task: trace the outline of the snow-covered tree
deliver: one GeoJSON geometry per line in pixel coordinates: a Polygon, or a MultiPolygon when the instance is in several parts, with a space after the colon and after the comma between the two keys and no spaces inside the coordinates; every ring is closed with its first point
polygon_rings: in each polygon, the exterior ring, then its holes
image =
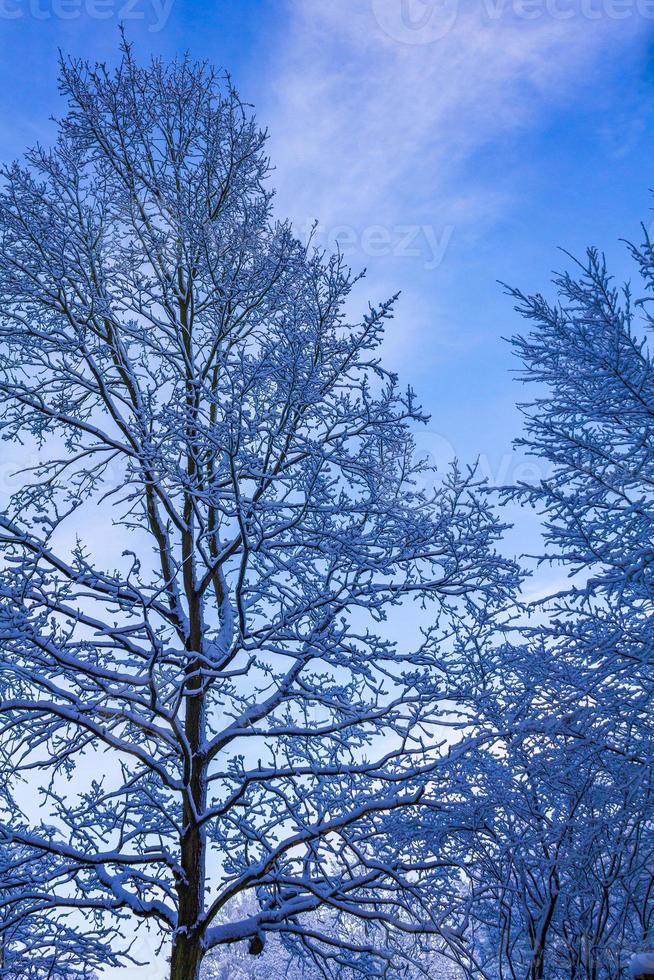
{"type": "Polygon", "coordinates": [[[495,937],[496,958],[509,975],[524,975],[525,957],[533,947],[531,936],[540,933],[544,968],[531,960],[532,976],[626,977],[630,955],[651,938],[654,887],[652,802],[654,747],[652,700],[654,690],[652,556],[654,521],[654,366],[651,349],[654,249],[646,233],[643,246],[630,248],[640,273],[641,295],[634,302],[630,289],[616,290],[601,254],[591,248],[575,273],[556,278],[557,302],[511,290],[520,313],[531,323],[530,331],[513,339],[523,368],[521,380],[536,385],[535,400],[522,406],[526,426],[520,445],[546,463],[549,476],[536,485],[513,488],[507,494],[539,509],[544,516],[545,561],[561,563],[573,579],[571,586],[540,605],[538,625],[527,630],[528,642],[520,682],[498,715],[497,732],[505,731],[504,748],[493,760],[496,784],[506,783],[491,815],[497,842],[490,845],[485,884],[495,877],[494,901],[501,893],[504,924],[495,937]]]}
{"type": "Polygon", "coordinates": [[[442,912],[421,897],[420,879],[433,871],[399,830],[404,815],[439,801],[448,768],[436,732],[447,687],[440,668],[438,629],[419,635],[414,625],[425,607],[433,621],[453,603],[501,600],[517,572],[494,551],[502,527],[475,488],[475,476],[453,469],[433,493],[414,459],[411,425],[424,419],[415,399],[382,364],[378,350],[393,303],[371,306],[360,321],[349,318],[354,277],[339,256],[326,256],[297,241],[288,224],[273,220],[264,137],[227,78],[189,60],[139,67],[126,44],[117,69],[63,62],[60,87],[69,104],[53,149],[36,148],[3,171],[0,201],[0,389],[3,437],[23,445],[30,465],[23,485],[0,518],[0,736],[9,779],[40,795],[44,818],[11,827],[11,841],[67,868],[64,880],[33,874],[13,897],[18,910],[75,908],[157,925],[171,950],[171,978],[195,980],[207,950],[237,942],[260,954],[271,932],[294,938],[329,965],[343,956],[363,975],[388,970],[389,956],[356,930],[322,934],[310,916],[322,907],[382,932],[442,934],[442,912]],[[251,913],[238,914],[242,897],[253,900],[251,913]]]}
{"type": "Polygon", "coordinates": [[[459,672],[459,709],[466,722],[466,740],[477,747],[459,757],[450,774],[451,785],[459,787],[456,812],[443,807],[424,816],[425,842],[432,838],[441,856],[449,852],[442,842],[452,840],[461,872],[459,893],[450,897],[451,919],[467,937],[457,952],[464,976],[478,980],[495,978],[625,980],[632,955],[650,934],[654,907],[654,835],[652,774],[640,755],[608,750],[605,741],[605,719],[589,712],[580,693],[585,683],[582,664],[566,661],[565,652],[552,641],[547,624],[531,630],[529,640],[516,641],[517,628],[502,640],[493,618],[461,629],[449,679],[459,672]]]}
{"type": "MultiPolygon", "coordinates": [[[[654,829],[651,780],[643,781],[642,766],[635,761],[608,757],[594,739],[592,725],[580,730],[574,715],[565,713],[566,688],[559,672],[551,673],[549,691],[543,691],[543,671],[533,667],[533,658],[524,694],[503,717],[494,741],[487,740],[474,765],[466,760],[474,795],[470,802],[470,826],[467,870],[472,882],[471,919],[477,956],[488,976],[520,976],[530,980],[603,977],[614,980],[625,977],[630,958],[647,934],[654,906],[652,902],[654,829]],[[557,695],[563,699],[563,711],[551,713],[557,695]]],[[[543,652],[527,647],[524,652],[532,658],[543,652]]]]}
{"type": "Polygon", "coordinates": [[[520,311],[532,324],[531,332],[513,341],[524,368],[522,380],[538,385],[535,402],[522,406],[526,431],[519,443],[549,464],[552,474],[534,487],[519,487],[513,493],[544,512],[546,552],[541,559],[561,563],[577,583],[548,602],[551,626],[547,637],[577,674],[577,702],[586,709],[586,719],[598,731],[601,724],[607,748],[619,754],[636,735],[641,740],[645,759],[652,760],[651,688],[654,668],[653,635],[654,446],[652,423],[654,416],[654,364],[650,347],[651,303],[654,298],[654,248],[648,237],[642,247],[631,250],[641,273],[643,296],[634,302],[628,287],[621,292],[614,287],[602,257],[591,249],[576,278],[567,273],[556,280],[560,301],[552,305],[539,294],[528,297],[513,291],[520,311]]]}

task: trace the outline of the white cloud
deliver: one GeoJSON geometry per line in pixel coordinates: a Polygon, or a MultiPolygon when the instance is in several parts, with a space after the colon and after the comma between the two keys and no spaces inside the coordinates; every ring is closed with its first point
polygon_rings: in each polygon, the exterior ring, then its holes
{"type": "MultiPolygon", "coordinates": [[[[629,58],[654,26],[637,8],[648,0],[286,0],[275,50],[261,71],[260,118],[268,125],[279,213],[291,217],[302,235],[316,217],[321,222],[320,242],[332,247],[336,234],[345,235],[347,257],[354,268],[368,267],[368,281],[352,300],[358,313],[363,299],[381,300],[401,288],[403,293],[393,329],[388,332],[384,352],[390,363],[404,374],[456,357],[481,341],[480,330],[453,321],[446,303],[470,288],[468,266],[498,222],[510,215],[522,192],[529,161],[520,155],[519,132],[540,127],[553,107],[596,109],[603,91],[591,89],[610,59],[629,58]],[[478,151],[509,136],[515,144],[517,153],[507,172],[485,172],[478,151]],[[419,236],[421,250],[411,258],[401,254],[402,228],[429,229],[430,241],[443,246],[440,265],[425,235],[419,236]],[[387,246],[365,247],[372,226],[386,231],[387,246]],[[622,3],[623,19],[613,17],[611,3],[622,3]],[[591,3],[600,8],[600,17],[589,17],[591,3]]],[[[614,123],[607,117],[605,140],[616,139],[614,123]]],[[[489,155],[491,160],[507,159],[507,152],[489,155]]]]}
{"type": "Polygon", "coordinates": [[[461,179],[462,164],[488,140],[539,118],[543,105],[572,95],[583,74],[612,46],[620,48],[653,28],[638,0],[624,0],[622,20],[614,16],[613,0],[465,0],[465,7],[454,0],[293,0],[287,4],[288,18],[269,77],[269,93],[261,109],[271,129],[271,154],[277,166],[280,209],[302,223],[317,215],[326,224],[349,223],[361,228],[369,224],[427,220],[437,227],[486,220],[504,207],[506,191],[499,189],[489,198],[482,179],[461,179]]]}

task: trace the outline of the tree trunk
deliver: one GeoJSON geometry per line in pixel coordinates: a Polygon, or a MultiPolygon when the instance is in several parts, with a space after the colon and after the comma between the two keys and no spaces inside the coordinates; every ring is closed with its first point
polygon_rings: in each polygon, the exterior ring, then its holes
{"type": "MultiPolygon", "coordinates": [[[[207,784],[207,762],[200,750],[204,742],[206,727],[204,696],[201,687],[196,694],[196,681],[188,685],[194,689],[186,701],[185,732],[190,750],[186,776],[187,788],[183,806],[183,829],[180,860],[183,875],[177,884],[178,902],[178,929],[173,940],[170,980],[199,980],[201,963],[204,953],[203,939],[200,928],[205,902],[206,870],[206,829],[199,819],[206,807],[207,784]]],[[[188,669],[192,677],[201,676],[201,665],[195,660],[188,669]]]]}
{"type": "Polygon", "coordinates": [[[206,830],[197,820],[206,807],[206,762],[197,752],[204,730],[204,706],[201,696],[187,699],[186,732],[192,752],[190,765],[189,792],[191,799],[186,798],[183,808],[184,831],[181,841],[181,864],[183,875],[177,886],[178,898],[178,930],[173,940],[170,980],[199,980],[201,963],[204,953],[204,949],[200,927],[205,901],[206,869],[206,830]]]}
{"type": "Polygon", "coordinates": [[[544,980],[545,976],[545,960],[547,939],[550,927],[553,919],[558,897],[558,892],[550,897],[546,913],[540,924],[536,940],[536,946],[532,953],[532,962],[530,972],[530,980],[544,980]]]}
{"type": "Polygon", "coordinates": [[[171,958],[170,980],[200,980],[200,969],[203,956],[203,952],[201,944],[197,938],[180,935],[174,940],[171,958]]]}

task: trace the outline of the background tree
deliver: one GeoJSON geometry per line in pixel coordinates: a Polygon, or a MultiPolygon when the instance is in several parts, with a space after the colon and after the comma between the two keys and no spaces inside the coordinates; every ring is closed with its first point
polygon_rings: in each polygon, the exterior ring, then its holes
{"type": "Polygon", "coordinates": [[[450,783],[453,805],[417,815],[416,839],[426,855],[449,856],[452,873],[433,882],[442,902],[447,888],[450,923],[464,940],[450,950],[464,976],[476,980],[570,980],[625,980],[632,955],[650,933],[654,904],[652,786],[640,755],[615,751],[606,744],[606,718],[585,708],[582,692],[589,682],[576,658],[567,659],[565,644],[556,643],[547,619],[532,628],[516,620],[483,615],[460,621],[446,669],[466,751],[451,755],[450,783]]]}
{"type": "MultiPolygon", "coordinates": [[[[291,980],[307,980],[312,977],[324,977],[342,980],[355,980],[361,974],[360,965],[350,966],[348,962],[349,947],[355,940],[362,945],[374,945],[388,952],[399,943],[401,948],[393,968],[393,976],[403,980],[422,980],[426,977],[437,977],[441,980],[455,980],[461,977],[461,973],[447,956],[422,937],[399,935],[388,935],[388,931],[364,921],[342,920],[329,909],[323,908],[310,916],[312,927],[343,943],[338,959],[307,955],[307,951],[297,946],[292,935],[271,936],[262,954],[254,960],[240,945],[218,948],[205,959],[202,972],[203,980],[267,980],[271,977],[287,977],[291,980]]],[[[375,958],[371,956],[369,965],[371,974],[375,968],[375,958]]]]}
{"type": "Polygon", "coordinates": [[[567,272],[555,280],[558,302],[509,290],[531,330],[512,341],[523,366],[521,381],[536,384],[536,399],[522,406],[526,430],[518,444],[545,463],[549,475],[534,486],[515,487],[506,493],[539,509],[544,517],[545,551],[540,560],[561,563],[577,583],[541,604],[539,625],[528,630],[530,652],[513,707],[498,728],[509,724],[519,706],[529,706],[528,726],[510,724],[512,745],[526,752],[523,765],[511,749],[500,766],[510,785],[532,794],[537,807],[512,805],[513,794],[506,789],[498,820],[520,816],[518,838],[511,844],[506,834],[499,853],[514,879],[518,859],[523,883],[509,891],[509,919],[515,924],[520,906],[542,907],[543,883],[555,906],[537,920],[548,925],[546,976],[624,977],[630,953],[646,941],[651,929],[653,875],[651,868],[652,829],[652,567],[654,368],[649,344],[654,254],[648,234],[642,246],[630,248],[640,272],[643,296],[634,302],[629,288],[615,289],[603,258],[592,248],[575,276],[567,272]],[[546,862],[535,860],[539,848],[546,862]]]}
{"type": "Polygon", "coordinates": [[[510,290],[531,329],[513,341],[524,368],[520,380],[536,385],[536,399],[522,406],[526,430],[518,445],[539,459],[548,476],[535,485],[508,489],[505,495],[538,508],[544,516],[544,561],[560,563],[576,582],[537,606],[538,624],[524,626],[525,652],[469,646],[471,653],[461,664],[481,663],[476,679],[466,678],[465,689],[473,694],[469,717],[480,719],[472,728],[489,733],[477,758],[470,840],[476,895],[471,914],[481,959],[504,976],[625,977],[631,953],[651,940],[653,875],[652,870],[652,582],[651,575],[654,373],[650,346],[653,248],[647,234],[643,246],[630,248],[640,270],[643,295],[634,302],[630,289],[615,289],[603,258],[592,249],[576,273],[557,277],[558,303],[510,290]]]}
{"type": "Polygon", "coordinates": [[[495,659],[502,671],[485,670],[486,696],[479,704],[479,721],[475,730],[486,734],[474,759],[466,757],[470,786],[467,872],[471,882],[470,919],[472,941],[485,976],[561,980],[568,978],[619,980],[624,977],[631,957],[649,931],[652,907],[654,824],[652,820],[652,786],[643,777],[642,761],[608,753],[590,723],[582,724],[574,709],[579,684],[566,671],[559,652],[531,644],[498,653],[495,659]]]}
{"type": "Polygon", "coordinates": [[[538,397],[522,407],[526,432],[518,443],[550,465],[551,475],[533,487],[521,487],[511,493],[543,511],[546,552],[541,560],[561,563],[578,584],[550,600],[550,639],[577,676],[577,699],[584,718],[612,753],[635,752],[634,739],[642,743],[642,761],[648,765],[652,758],[651,698],[652,694],[652,532],[654,525],[654,445],[651,438],[654,413],[654,366],[648,345],[654,269],[652,244],[647,236],[643,247],[630,249],[641,272],[644,295],[634,303],[627,287],[620,293],[613,285],[603,258],[591,249],[576,279],[567,273],[555,280],[560,302],[552,306],[539,294],[529,297],[512,290],[520,312],[533,324],[530,334],[514,338],[514,347],[523,364],[522,381],[538,384],[538,397]]]}
{"type": "Polygon", "coordinates": [[[449,765],[434,737],[447,687],[440,668],[438,629],[420,635],[406,615],[406,600],[428,608],[431,618],[465,600],[500,601],[516,579],[515,567],[494,553],[501,526],[476,491],[474,476],[454,469],[435,492],[426,492],[409,427],[423,418],[411,390],[404,392],[379,360],[379,346],[393,303],[370,308],[360,322],[347,321],[344,310],[356,281],[340,258],[310,251],[273,217],[264,138],[227,78],[189,60],[139,67],[126,44],[116,72],[73,61],[61,65],[61,88],[69,107],[52,150],[37,147],[5,170],[0,205],[0,385],[3,437],[24,444],[35,462],[0,520],[3,560],[0,584],[0,733],[10,778],[39,790],[49,830],[33,819],[11,827],[11,842],[65,864],[66,884],[33,878],[15,896],[15,907],[76,907],[155,923],[171,945],[171,978],[193,980],[208,949],[243,941],[257,955],[271,931],[296,937],[316,957],[366,973],[388,969],[391,956],[367,940],[316,931],[309,915],[321,908],[391,931],[442,933],[442,912],[421,898],[420,879],[432,870],[396,830],[402,812],[439,804],[449,765]],[[253,912],[241,915],[241,898],[253,899],[253,912]]]}

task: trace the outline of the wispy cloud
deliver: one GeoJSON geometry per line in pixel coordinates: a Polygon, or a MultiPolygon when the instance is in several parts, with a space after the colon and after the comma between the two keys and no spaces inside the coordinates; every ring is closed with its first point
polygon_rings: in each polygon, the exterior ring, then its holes
{"type": "Polygon", "coordinates": [[[535,120],[547,103],[564,98],[610,45],[615,49],[652,30],[654,23],[643,15],[644,5],[624,0],[618,20],[614,0],[468,0],[459,5],[453,0],[292,0],[287,4],[288,22],[276,56],[265,113],[272,130],[272,154],[279,167],[277,181],[284,210],[303,223],[316,214],[326,223],[399,223],[424,217],[442,228],[449,223],[463,224],[489,218],[505,205],[506,187],[491,194],[476,175],[461,179],[462,167],[487,140],[535,120]]]}
{"type": "Polygon", "coordinates": [[[639,10],[645,0],[285,0],[277,42],[269,63],[260,67],[265,95],[257,101],[261,118],[269,125],[280,215],[291,216],[300,232],[307,232],[314,217],[320,221],[318,240],[331,248],[338,239],[354,268],[368,267],[369,278],[364,294],[378,301],[400,287],[403,291],[396,327],[388,336],[385,352],[397,368],[433,365],[435,359],[457,357],[480,342],[479,325],[461,327],[446,310],[447,296],[471,288],[462,265],[483,248],[488,235],[515,207],[517,176],[529,163],[520,156],[501,173],[484,171],[480,151],[527,128],[537,133],[553,107],[596,105],[590,79],[600,72],[606,58],[630,57],[636,43],[654,31],[654,23],[639,10]],[[620,2],[627,15],[617,20],[610,4],[620,2]]]}

